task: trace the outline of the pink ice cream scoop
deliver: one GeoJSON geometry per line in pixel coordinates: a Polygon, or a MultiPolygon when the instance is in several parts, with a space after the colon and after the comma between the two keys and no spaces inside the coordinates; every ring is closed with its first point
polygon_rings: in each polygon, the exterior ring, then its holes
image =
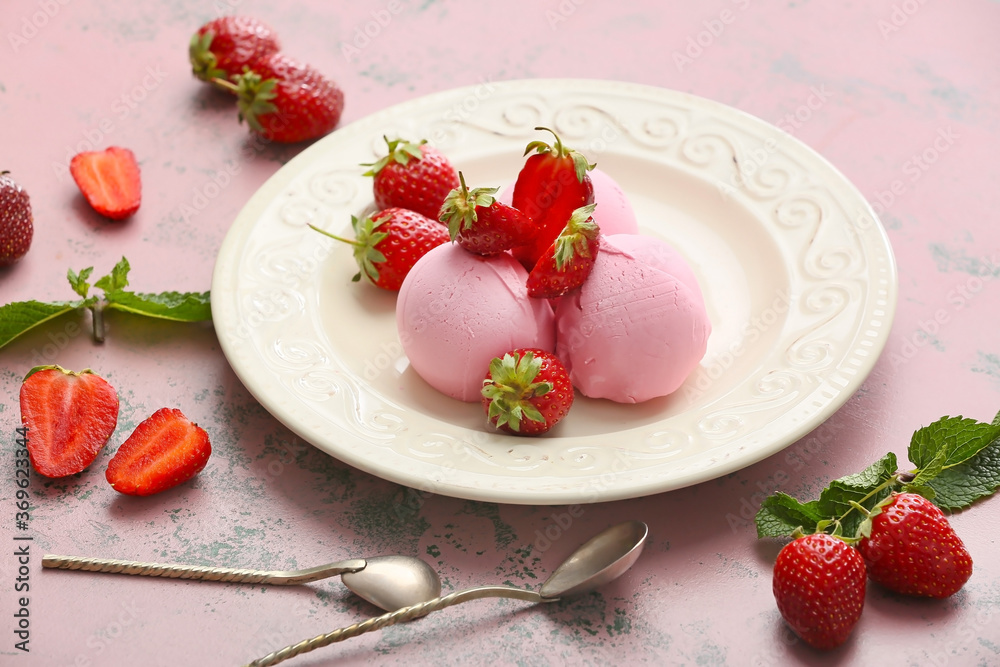
{"type": "MultiPolygon", "coordinates": [[[[616,234],[638,234],[637,216],[625,194],[612,177],[597,168],[588,172],[594,188],[594,201],[598,205],[592,217],[605,235],[616,234]]],[[[498,200],[507,205],[512,205],[513,183],[500,190],[498,200]]]]}
{"type": "Polygon", "coordinates": [[[624,403],[638,403],[676,391],[703,358],[711,329],[700,288],[688,263],[668,244],[653,237],[620,234],[604,237],[591,274],[580,289],[561,298],[556,309],[557,355],[567,368],[573,385],[584,395],[624,403]]]}
{"type": "Polygon", "coordinates": [[[505,253],[491,258],[475,255],[454,244],[448,243],[431,250],[412,267],[400,289],[396,307],[397,328],[402,347],[413,369],[431,386],[450,397],[469,402],[480,401],[482,384],[492,359],[516,348],[533,347],[552,351],[556,348],[553,310],[546,300],[528,298],[526,287],[527,272],[512,256],[505,253]]]}

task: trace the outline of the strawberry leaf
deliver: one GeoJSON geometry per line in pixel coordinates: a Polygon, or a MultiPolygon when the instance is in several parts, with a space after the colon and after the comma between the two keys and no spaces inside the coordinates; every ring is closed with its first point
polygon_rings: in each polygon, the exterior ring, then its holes
{"type": "Polygon", "coordinates": [[[765,499],[755,518],[758,537],[787,537],[792,535],[795,531],[800,530],[804,533],[810,533],[815,531],[817,524],[823,517],[816,509],[816,503],[803,503],[784,493],[778,492],[765,499]]]}
{"type": "Polygon", "coordinates": [[[89,303],[83,300],[59,302],[42,302],[31,300],[29,301],[15,302],[0,306],[0,347],[4,346],[15,338],[31,329],[59,316],[74,310],[89,303]]]}
{"type": "MultiPolygon", "coordinates": [[[[943,470],[933,479],[927,485],[935,491],[933,502],[943,510],[953,511],[966,508],[978,500],[993,495],[1000,487],[1000,437],[998,437],[972,457],[962,463],[943,470]]],[[[996,426],[999,418],[992,425],[996,426]]]]}
{"type": "Polygon", "coordinates": [[[145,294],[120,291],[108,294],[106,307],[136,314],[168,320],[188,322],[211,320],[210,292],[194,293],[165,292],[158,294],[145,294]]]}
{"type": "Polygon", "coordinates": [[[949,468],[969,459],[993,441],[1000,433],[1000,424],[988,424],[959,416],[955,417],[944,417],[918,430],[913,434],[908,451],[909,458],[919,470],[923,470],[931,465],[940,452],[944,452],[942,468],[949,468]]]}

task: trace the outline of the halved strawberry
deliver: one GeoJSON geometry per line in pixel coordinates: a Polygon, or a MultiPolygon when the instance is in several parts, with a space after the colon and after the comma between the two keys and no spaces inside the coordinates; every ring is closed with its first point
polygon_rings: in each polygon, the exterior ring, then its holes
{"type": "Polygon", "coordinates": [[[208,435],[202,428],[187,419],[179,409],[162,408],[140,424],[118,450],[109,463],[106,473],[106,479],[116,491],[129,495],[147,496],[166,490],[185,482],[204,468],[212,451],[208,435]]]}
{"type": "Polygon", "coordinates": [[[109,383],[89,369],[77,372],[53,365],[33,368],[25,377],[20,390],[20,404],[22,424],[27,428],[29,460],[36,471],[48,477],[62,477],[78,473],[89,466],[114,432],[117,422],[119,403],[116,391],[109,383]]]}
{"type": "Polygon", "coordinates": [[[382,209],[398,207],[413,210],[431,219],[439,220],[440,209],[449,192],[459,186],[459,177],[447,157],[424,140],[413,142],[398,138],[393,140],[383,137],[387,144],[388,154],[374,163],[361,164],[371,168],[362,175],[373,177],[373,193],[376,207],[382,209]]]}
{"type": "Polygon", "coordinates": [[[536,435],[548,431],[568,414],[574,399],[574,391],[566,369],[556,356],[544,350],[531,348],[520,348],[492,360],[482,390],[482,402],[490,423],[498,429],[517,435],[536,435]]]}
{"type": "Polygon", "coordinates": [[[360,281],[362,274],[378,287],[388,290],[399,290],[405,277],[416,262],[433,248],[447,242],[449,238],[447,229],[439,223],[411,210],[400,208],[390,208],[362,219],[352,216],[352,224],[356,237],[353,241],[333,234],[310,224],[311,228],[331,238],[352,245],[354,249],[354,257],[360,270],[351,280],[360,281]]]}
{"type": "Polygon", "coordinates": [[[556,140],[551,146],[541,141],[530,142],[525,149],[525,155],[534,152],[526,161],[516,180],[512,197],[512,205],[530,218],[538,229],[534,242],[512,249],[514,255],[529,272],[543,253],[560,233],[573,211],[582,206],[594,203],[593,186],[587,171],[594,168],[596,164],[590,164],[582,154],[563,145],[557,133],[547,128],[537,126],[536,130],[544,130],[552,133],[556,140]]]}
{"type": "Polygon", "coordinates": [[[460,187],[451,191],[441,207],[439,219],[447,224],[451,239],[470,252],[486,256],[499,254],[516,246],[526,244],[533,238],[536,231],[530,220],[515,208],[498,202],[493,195],[497,192],[497,188],[476,188],[470,191],[466,185],[463,174],[459,171],[460,187]]]}
{"type": "Polygon", "coordinates": [[[103,151],[92,151],[80,153],[73,157],[70,164],[71,175],[89,204],[100,214],[114,220],[124,219],[134,214],[141,205],[141,183],[139,166],[131,150],[124,148],[112,146],[103,151]]]}
{"type": "Polygon", "coordinates": [[[540,298],[556,298],[583,284],[591,272],[599,247],[599,229],[592,216],[596,205],[590,204],[574,211],[562,232],[543,253],[529,274],[526,285],[529,296],[540,298]]]}

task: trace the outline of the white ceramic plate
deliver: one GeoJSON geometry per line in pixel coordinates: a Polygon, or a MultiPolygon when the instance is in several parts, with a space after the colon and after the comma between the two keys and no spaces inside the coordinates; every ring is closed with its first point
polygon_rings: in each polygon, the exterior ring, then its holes
{"type": "Polygon", "coordinates": [[[856,187],[819,155],[781,130],[732,108],[679,92],[624,83],[578,80],[527,80],[482,84],[413,100],[357,121],[316,143],[276,173],[250,200],[229,231],[218,257],[211,291],[215,327],[228,360],[250,391],[271,413],[306,441],[359,469],[426,492],[486,501],[533,504],[568,504],[638,497],[704,481],[747,466],[788,446],[824,421],[852,395],[872,368],[888,336],[898,294],[894,259],[885,232],[856,187]],[[349,235],[349,217],[372,206],[371,183],[358,165],[384,155],[383,135],[431,139],[475,185],[503,185],[515,179],[527,141],[548,136],[532,128],[550,126],[619,182],[637,210],[642,233],[669,240],[691,261],[705,295],[713,330],[703,364],[675,395],[632,406],[580,398],[565,421],[544,437],[532,439],[488,433],[480,406],[448,399],[427,386],[408,365],[397,338],[394,319],[395,295],[349,279],[357,271],[349,248],[307,229],[306,222],[349,235]]]}

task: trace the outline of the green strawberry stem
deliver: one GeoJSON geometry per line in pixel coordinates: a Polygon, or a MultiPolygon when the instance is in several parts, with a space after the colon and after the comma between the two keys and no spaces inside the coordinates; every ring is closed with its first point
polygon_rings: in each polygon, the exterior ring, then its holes
{"type": "Polygon", "coordinates": [[[496,201],[494,196],[499,188],[477,188],[469,190],[464,179],[464,174],[459,170],[460,187],[452,190],[446,197],[439,214],[439,220],[447,224],[449,229],[450,238],[454,241],[461,231],[470,229],[478,220],[477,207],[490,207],[496,201]]]}
{"type": "Polygon", "coordinates": [[[590,253],[588,243],[599,235],[599,228],[593,221],[591,216],[596,208],[596,204],[590,204],[577,209],[572,213],[568,222],[555,241],[555,250],[554,257],[556,268],[560,270],[577,255],[587,257],[590,253]]]}
{"type": "Polygon", "coordinates": [[[361,166],[371,167],[361,175],[374,177],[384,168],[394,162],[404,166],[412,159],[421,160],[424,156],[419,147],[427,143],[426,138],[416,143],[398,138],[390,141],[387,136],[383,135],[383,139],[387,142],[388,154],[373,163],[361,163],[361,166]]]}
{"type": "Polygon", "coordinates": [[[568,157],[572,159],[577,180],[582,183],[587,171],[596,168],[596,163],[589,163],[583,154],[564,145],[556,132],[549,128],[542,126],[536,126],[535,131],[546,131],[551,133],[555,140],[552,146],[540,140],[533,141],[528,143],[523,155],[527,156],[532,151],[542,154],[549,153],[556,159],[562,159],[568,157]]]}
{"type": "Polygon", "coordinates": [[[506,424],[515,432],[519,432],[522,419],[527,419],[538,422],[544,422],[545,418],[533,403],[531,399],[542,396],[553,390],[554,385],[549,381],[534,382],[542,366],[542,360],[535,357],[529,350],[518,358],[507,352],[503,358],[494,358],[490,364],[490,378],[483,381],[482,395],[490,400],[488,418],[496,418],[496,426],[500,427],[506,424]]]}
{"type": "Polygon", "coordinates": [[[377,249],[377,245],[388,236],[387,232],[374,231],[389,218],[387,217],[376,219],[370,215],[360,222],[356,216],[352,216],[352,226],[355,231],[357,238],[353,240],[347,239],[307,223],[310,228],[335,240],[348,244],[353,247],[353,255],[359,267],[359,272],[352,277],[352,282],[358,282],[363,271],[375,284],[379,280],[380,272],[375,265],[386,261],[385,255],[377,249]]]}

